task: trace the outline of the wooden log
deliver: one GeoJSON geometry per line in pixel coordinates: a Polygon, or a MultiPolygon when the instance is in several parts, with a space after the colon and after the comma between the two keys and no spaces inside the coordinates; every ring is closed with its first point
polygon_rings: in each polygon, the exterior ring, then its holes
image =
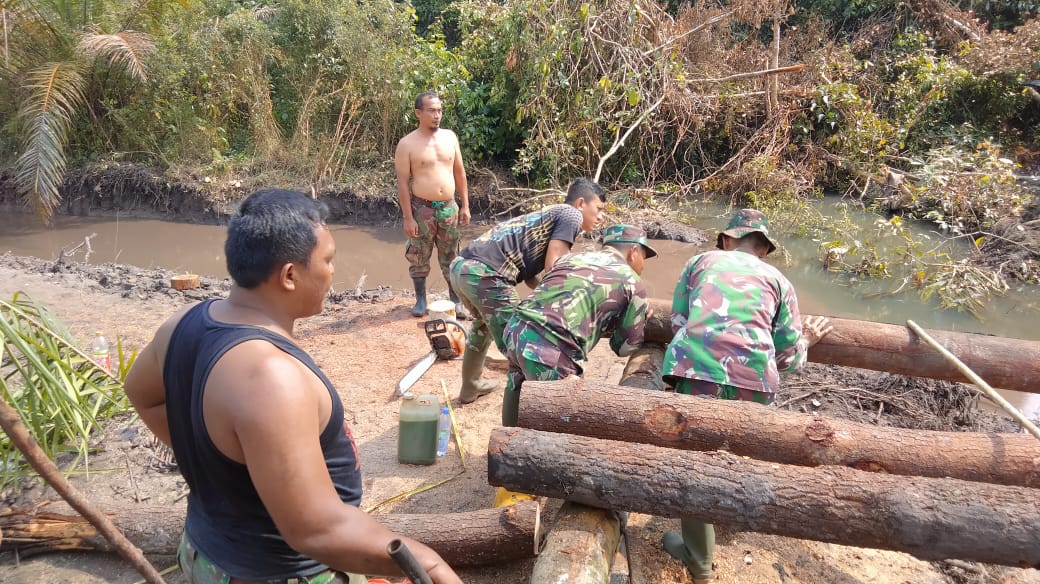
{"type": "MultiPolygon", "coordinates": [[[[535,564],[531,582],[567,582],[571,584],[607,584],[610,580],[611,570],[621,539],[621,526],[617,513],[611,510],[594,508],[567,501],[557,514],[555,523],[546,538],[546,543],[535,564]]],[[[659,344],[647,344],[630,356],[621,378],[621,384],[642,391],[649,389],[664,390],[664,385],[661,379],[661,364],[663,357],[664,346],[659,344]]],[[[522,392],[521,404],[530,398],[526,392],[522,392]]],[[[565,386],[551,386],[559,389],[565,386]]]]}
{"type": "MultiPolygon", "coordinates": [[[[536,556],[541,527],[540,506],[536,501],[525,501],[509,507],[458,513],[430,514],[392,514],[375,516],[377,520],[395,532],[423,542],[438,552],[452,567],[467,567],[506,562],[536,556]]],[[[91,524],[78,515],[30,508],[0,509],[0,528],[5,534],[0,550],[18,549],[22,557],[47,552],[73,550],[111,551],[112,547],[91,524]]],[[[184,520],[184,508],[172,508],[168,506],[130,506],[119,510],[110,510],[108,514],[126,536],[146,553],[168,555],[176,553],[184,520]]]]}
{"type": "Polygon", "coordinates": [[[662,367],[665,345],[657,343],[647,343],[630,356],[622,375],[620,385],[637,389],[663,391],[666,387],[662,379],[662,367]]]}
{"type": "Polygon", "coordinates": [[[667,392],[651,392],[571,378],[559,381],[529,381],[524,384],[518,418],[521,428],[613,439],[688,450],[710,451],[722,449],[761,460],[806,466],[841,465],[863,470],[902,475],[960,478],[964,480],[1040,488],[1040,444],[1030,435],[927,431],[883,427],[780,410],[749,402],[706,399],[667,392]]]}
{"type": "MultiPolygon", "coordinates": [[[[970,383],[968,379],[905,326],[830,317],[834,330],[809,350],[808,359],[817,363],[847,366],[927,378],[970,383]]],[[[924,329],[993,387],[1040,394],[1040,342],[975,334],[924,329]]],[[[649,304],[654,313],[647,323],[645,333],[647,341],[668,344],[672,338],[670,323],[671,302],[653,298],[649,304]]]]}
{"type": "Polygon", "coordinates": [[[569,584],[600,583],[605,584],[610,581],[611,566],[620,543],[620,519],[616,512],[567,501],[560,509],[556,521],[532,570],[530,582],[565,582],[569,584]]]}
{"type": "Polygon", "coordinates": [[[726,452],[697,452],[517,428],[495,428],[489,442],[489,483],[513,490],[570,500],[591,506],[638,512],[667,517],[690,516],[700,520],[753,531],[855,546],[902,551],[928,561],[951,558],[1022,567],[1040,567],[1040,499],[1034,489],[943,479],[865,473],[844,467],[807,468],[746,459],[726,452]]]}

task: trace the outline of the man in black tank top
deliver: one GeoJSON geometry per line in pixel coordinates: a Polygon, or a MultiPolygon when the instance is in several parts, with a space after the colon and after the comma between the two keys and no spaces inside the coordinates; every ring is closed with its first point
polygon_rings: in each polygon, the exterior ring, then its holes
{"type": "MultiPolygon", "coordinates": [[[[138,358],[126,379],[126,392],[145,424],[164,442],[171,446],[190,490],[184,533],[178,555],[181,567],[192,584],[267,582],[364,583],[363,574],[395,575],[401,573],[387,553],[387,543],[398,537],[357,507],[361,499],[361,473],[356,448],[336,390],[310,357],[291,340],[295,319],[319,314],[332,283],[335,243],[324,223],[328,213],[326,205],[294,191],[262,190],[247,197],[229,223],[225,254],[234,286],[226,300],[204,302],[182,310],[165,322],[138,358]]],[[[408,547],[437,584],[456,584],[462,581],[433,549],[405,537],[408,547]]]]}

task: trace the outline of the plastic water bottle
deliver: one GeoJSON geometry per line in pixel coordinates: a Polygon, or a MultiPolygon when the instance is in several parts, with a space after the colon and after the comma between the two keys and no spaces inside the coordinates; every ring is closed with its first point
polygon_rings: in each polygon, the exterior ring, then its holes
{"type": "Polygon", "coordinates": [[[111,360],[108,342],[104,337],[102,332],[96,332],[95,336],[90,345],[90,352],[93,359],[98,365],[107,371],[111,371],[111,360]]]}
{"type": "Polygon", "coordinates": [[[448,407],[446,405],[442,407],[438,423],[437,454],[438,458],[447,454],[450,437],[450,415],[448,407]]]}

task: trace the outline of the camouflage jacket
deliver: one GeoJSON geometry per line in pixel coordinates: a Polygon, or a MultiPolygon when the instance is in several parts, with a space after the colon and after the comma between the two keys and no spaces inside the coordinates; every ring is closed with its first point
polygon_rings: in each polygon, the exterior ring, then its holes
{"type": "Polygon", "coordinates": [[[801,319],[793,286],[777,269],[751,254],[740,251],[710,251],[691,258],[681,274],[673,296],[671,323],[674,337],[665,354],[662,374],[708,381],[763,392],[775,392],[779,385],[778,371],[792,371],[801,368],[806,361],[807,341],[801,334],[801,319]]]}
{"type": "Polygon", "coordinates": [[[561,354],[577,364],[584,361],[599,339],[611,332],[610,347],[619,356],[629,355],[643,343],[647,306],[646,289],[640,278],[627,264],[619,252],[609,248],[603,250],[569,254],[558,260],[529,297],[520,303],[506,328],[507,349],[517,357],[553,366],[561,354]]]}

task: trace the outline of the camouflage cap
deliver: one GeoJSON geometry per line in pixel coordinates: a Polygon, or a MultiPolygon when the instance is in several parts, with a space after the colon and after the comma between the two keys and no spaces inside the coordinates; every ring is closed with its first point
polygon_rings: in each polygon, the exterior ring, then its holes
{"type": "Polygon", "coordinates": [[[640,244],[644,249],[646,253],[646,258],[651,258],[656,256],[657,252],[648,244],[646,235],[644,230],[636,226],[623,224],[616,224],[606,228],[603,233],[601,240],[603,244],[627,243],[640,244]]]}
{"type": "Polygon", "coordinates": [[[717,238],[717,249],[723,249],[723,240],[722,236],[725,235],[735,238],[740,238],[750,233],[757,232],[761,233],[765,238],[769,245],[768,253],[775,251],[776,246],[769,237],[768,225],[768,221],[765,215],[761,211],[754,209],[746,208],[739,211],[732,217],[725,231],[720,232],[717,238]]]}

